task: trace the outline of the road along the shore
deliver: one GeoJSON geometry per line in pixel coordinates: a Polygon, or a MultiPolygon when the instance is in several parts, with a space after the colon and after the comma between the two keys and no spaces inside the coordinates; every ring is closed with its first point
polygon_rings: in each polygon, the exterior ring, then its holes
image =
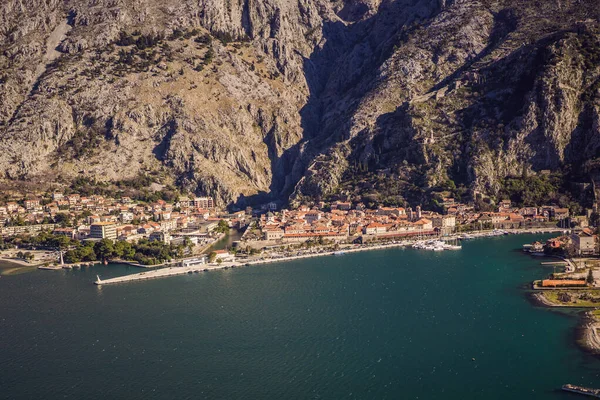
{"type": "MultiPolygon", "coordinates": [[[[317,257],[337,255],[341,254],[384,249],[409,246],[415,241],[413,240],[408,240],[389,244],[369,245],[364,245],[360,247],[349,248],[345,248],[335,251],[328,251],[304,254],[294,256],[280,257],[271,257],[257,260],[236,262],[226,262],[219,264],[215,263],[207,264],[201,264],[188,267],[171,267],[113,278],[107,279],[98,279],[94,284],[101,285],[105,285],[161,278],[199,272],[248,266],[289,261],[317,257]]],[[[470,238],[481,237],[489,237],[489,230],[470,233],[470,238]]],[[[516,229],[507,231],[512,234],[529,233],[533,232],[529,230],[516,229]]],[[[444,239],[459,238],[459,233],[442,238],[444,239]]]]}
{"type": "Polygon", "coordinates": [[[171,267],[165,268],[113,278],[105,279],[98,278],[94,283],[98,285],[105,285],[160,278],[221,269],[225,269],[248,266],[290,261],[302,259],[326,256],[341,255],[347,253],[375,250],[406,246],[408,242],[396,243],[383,245],[369,246],[336,251],[331,251],[298,255],[286,257],[275,257],[243,262],[226,262],[220,263],[202,264],[186,267],[171,267]]]}

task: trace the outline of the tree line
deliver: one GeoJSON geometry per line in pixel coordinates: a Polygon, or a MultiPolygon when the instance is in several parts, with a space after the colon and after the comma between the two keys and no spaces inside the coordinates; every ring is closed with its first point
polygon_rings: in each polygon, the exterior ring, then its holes
{"type": "Polygon", "coordinates": [[[159,241],[150,241],[146,239],[141,239],[135,243],[124,241],[115,241],[108,239],[103,239],[99,241],[85,241],[81,242],[62,235],[55,235],[44,231],[35,236],[18,236],[6,239],[2,242],[2,246],[17,246],[30,249],[39,248],[64,251],[63,257],[65,262],[70,263],[93,261],[103,261],[117,260],[134,261],[146,265],[154,265],[177,258],[183,257],[192,244],[189,240],[180,245],[167,244],[159,241]]]}

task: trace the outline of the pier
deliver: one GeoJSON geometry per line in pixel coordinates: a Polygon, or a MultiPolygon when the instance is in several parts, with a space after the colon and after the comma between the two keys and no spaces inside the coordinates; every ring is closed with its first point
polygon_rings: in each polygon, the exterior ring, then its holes
{"type": "Polygon", "coordinates": [[[250,261],[230,262],[226,262],[219,264],[197,264],[189,266],[169,267],[114,278],[104,279],[96,278],[95,285],[106,285],[153,279],[216,270],[256,265],[289,261],[318,257],[339,255],[341,253],[350,253],[374,250],[381,250],[396,247],[401,247],[406,246],[409,242],[400,242],[391,244],[342,249],[335,251],[331,251],[316,253],[303,254],[294,256],[280,257],[272,257],[250,261]]]}
{"type": "Polygon", "coordinates": [[[238,263],[222,263],[224,264],[210,265],[207,264],[203,265],[195,265],[187,267],[170,267],[118,277],[106,279],[102,279],[98,276],[94,284],[99,285],[106,285],[146,280],[161,278],[172,276],[182,275],[218,269],[225,269],[240,266],[238,263]]]}

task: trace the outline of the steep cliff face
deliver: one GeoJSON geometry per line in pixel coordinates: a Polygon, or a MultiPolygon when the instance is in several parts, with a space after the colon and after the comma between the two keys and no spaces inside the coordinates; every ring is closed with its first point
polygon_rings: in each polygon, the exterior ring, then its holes
{"type": "Polygon", "coordinates": [[[148,174],[159,183],[173,183],[190,190],[214,195],[223,204],[249,198],[293,200],[331,196],[358,176],[383,171],[399,183],[397,196],[400,202],[416,183],[424,193],[447,186],[449,181],[464,185],[470,193],[499,194],[505,178],[550,169],[594,173],[598,151],[600,48],[597,30],[599,13],[592,0],[524,4],[513,0],[490,1],[390,0],[209,0],[191,1],[71,0],[67,1],[9,0],[0,5],[0,159],[4,181],[70,182],[81,176],[113,182],[148,174]]]}
{"type": "MultiPolygon", "coordinates": [[[[305,196],[322,197],[337,193],[368,171],[384,173],[389,179],[401,182],[396,193],[400,203],[417,184],[423,197],[412,197],[412,201],[425,201],[431,191],[441,192],[458,184],[466,185],[468,192],[494,196],[501,194],[505,178],[531,175],[546,170],[564,172],[567,179],[589,181],[591,176],[584,176],[596,164],[588,160],[598,158],[597,112],[599,101],[600,45],[598,31],[598,11],[591,2],[560,2],[561,11],[557,14],[555,8],[509,2],[475,2],[457,1],[446,5],[423,22],[407,24],[391,35],[383,62],[373,68],[373,73],[351,83],[352,89],[361,96],[339,97],[337,87],[329,99],[345,105],[328,107],[328,114],[320,124],[327,126],[327,119],[334,125],[319,145],[321,152],[309,161],[307,172],[298,185],[292,199],[302,200],[305,196]],[[578,168],[587,162],[587,171],[578,168]]],[[[376,25],[386,25],[383,13],[374,16],[376,25]]]]}
{"type": "Polygon", "coordinates": [[[24,3],[16,0],[2,5],[2,86],[0,161],[7,179],[43,181],[56,174],[66,181],[82,176],[114,181],[165,169],[173,180],[189,189],[213,194],[225,203],[246,195],[273,191],[285,182],[287,165],[291,162],[284,153],[300,141],[303,133],[298,112],[308,95],[303,72],[303,54],[310,55],[311,48],[318,41],[322,17],[334,16],[330,2],[240,1],[163,2],[114,0],[24,3]],[[46,55],[46,47],[50,53],[57,47],[59,55],[46,55]]]}

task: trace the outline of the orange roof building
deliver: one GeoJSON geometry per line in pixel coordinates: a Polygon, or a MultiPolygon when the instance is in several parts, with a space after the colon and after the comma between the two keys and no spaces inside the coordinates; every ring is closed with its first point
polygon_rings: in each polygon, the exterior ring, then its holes
{"type": "Polygon", "coordinates": [[[587,281],[583,280],[557,280],[545,279],[547,280],[542,280],[542,287],[558,287],[579,286],[585,286],[587,281]]]}

